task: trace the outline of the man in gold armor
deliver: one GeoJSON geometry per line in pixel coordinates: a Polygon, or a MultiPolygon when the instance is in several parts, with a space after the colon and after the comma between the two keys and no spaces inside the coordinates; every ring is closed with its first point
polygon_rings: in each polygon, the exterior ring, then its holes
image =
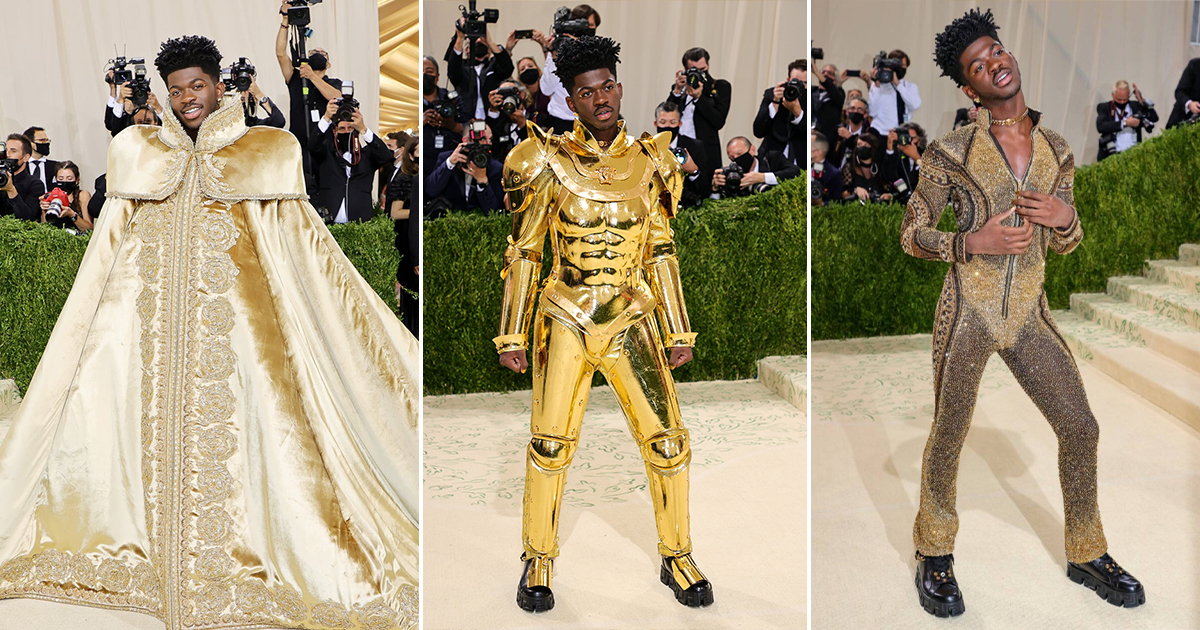
{"type": "Polygon", "coordinates": [[[499,337],[494,338],[501,364],[520,373],[526,369],[527,330],[533,318],[533,385],[532,438],[528,446],[523,528],[525,566],[516,595],[519,607],[531,611],[549,610],[554,604],[551,588],[552,561],[558,554],[558,525],[567,469],[574,454],[594,372],[601,371],[615,392],[647,466],[662,559],[660,577],[683,605],[701,606],[713,603],[712,587],[692,561],[688,514],[689,435],[682,422],[671,369],[690,361],[696,333],[691,332],[680,285],[678,263],[668,221],[674,214],[682,188],[682,173],[669,148],[670,134],[630,139],[619,116],[622,88],[615,78],[620,45],[605,37],[561,38],[556,55],[557,73],[570,94],[566,101],[578,118],[571,133],[551,137],[530,123],[530,137],[509,152],[502,179],[514,220],[502,275],[505,280],[499,337]],[[534,316],[534,301],[546,235],[550,235],[553,263],[534,316]]]}
{"type": "Polygon", "coordinates": [[[1050,423],[1058,439],[1060,477],[1064,498],[1067,575],[1114,605],[1132,607],[1145,602],[1143,586],[1108,555],[1097,502],[1097,457],[1098,429],[1070,351],[1052,321],[1043,287],[1047,248],[1066,255],[1080,243],[1083,234],[1073,203],[1074,162],[1071,150],[1060,135],[1040,125],[1040,114],[1026,108],[1016,60],[1000,43],[991,13],[974,10],[950,24],[936,39],[936,62],[981,107],[977,121],[932,142],[920,161],[920,181],[908,205],[901,236],[903,250],[916,257],[952,262],[937,309],[933,339],[935,418],[923,457],[920,505],[913,532],[917,558],[916,586],[923,609],[940,617],[962,614],[965,608],[952,568],[954,539],[958,529],[955,501],[959,455],[966,437],[984,367],[992,353],[998,353],[1050,423]],[[936,229],[947,203],[953,206],[959,231],[949,234],[936,229]]]}

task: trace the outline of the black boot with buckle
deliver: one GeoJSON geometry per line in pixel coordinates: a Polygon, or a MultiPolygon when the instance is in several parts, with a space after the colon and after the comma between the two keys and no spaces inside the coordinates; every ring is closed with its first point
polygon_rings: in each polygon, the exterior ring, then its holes
{"type": "Polygon", "coordinates": [[[927,612],[938,617],[950,617],[963,614],[965,610],[963,599],[953,572],[953,555],[933,556],[923,556],[918,551],[916,555],[917,563],[915,582],[922,608],[927,612]]]}
{"type": "Polygon", "coordinates": [[[1121,607],[1135,607],[1145,603],[1145,594],[1143,586],[1137,579],[1118,565],[1109,554],[1106,553],[1100,557],[1087,563],[1068,563],[1067,574],[1072,581],[1092,589],[1097,595],[1111,604],[1121,607]]]}

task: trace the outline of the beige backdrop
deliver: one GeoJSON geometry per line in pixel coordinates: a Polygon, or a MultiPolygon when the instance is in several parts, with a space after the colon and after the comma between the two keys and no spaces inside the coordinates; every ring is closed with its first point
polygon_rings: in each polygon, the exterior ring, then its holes
{"type": "MultiPolygon", "coordinates": [[[[244,55],[256,66],[260,88],[287,113],[288,97],[274,52],[274,41],[280,22],[278,0],[209,0],[187,2],[179,0],[0,0],[3,28],[0,34],[6,58],[0,89],[0,129],[5,133],[20,132],[32,125],[45,127],[52,140],[51,158],[76,160],[88,185],[105,170],[106,150],[111,136],[103,125],[103,108],[108,97],[108,86],[102,79],[107,61],[114,57],[114,44],[129,57],[145,57],[153,91],[166,105],[165,88],[152,64],[162,41],[179,35],[200,34],[214,39],[224,56],[223,66],[244,55]]],[[[378,103],[379,86],[378,16],[376,3],[369,0],[327,0],[312,7],[313,44],[327,48],[332,55],[332,76],[354,81],[357,99],[366,104],[378,103]]],[[[377,128],[379,108],[368,105],[363,112],[372,128],[377,128]]]]}
{"type": "MultiPolygon", "coordinates": [[[[1118,1],[1008,0],[985,3],[995,13],[1001,39],[1018,60],[1028,105],[1045,113],[1045,124],[1066,136],[1080,163],[1096,162],[1098,137],[1095,127],[1095,105],[1110,99],[1113,82],[1121,78],[1137,84],[1146,99],[1153,100],[1161,118],[1154,135],[1164,127],[1173,103],[1173,90],[1189,58],[1200,52],[1189,44],[1192,1],[1176,0],[1152,2],[1118,1]]],[[[908,53],[912,62],[906,78],[919,86],[922,104],[913,117],[933,138],[951,130],[956,109],[971,104],[950,78],[942,77],[932,60],[934,35],[978,2],[934,0],[879,1],[875,0],[812,0],[813,45],[824,48],[826,59],[816,64],[833,63],[840,68],[867,68],[878,51],[899,48],[908,53]]],[[[863,82],[850,78],[844,87],[864,87],[863,82]]]]}
{"type": "MultiPolygon", "coordinates": [[[[596,0],[589,3],[603,18],[597,34],[616,39],[622,47],[618,76],[623,86],[622,114],[629,129],[639,135],[643,131],[653,131],[654,108],[667,97],[684,50],[698,45],[709,51],[712,75],[732,83],[733,97],[726,125],[721,131],[722,143],[741,134],[755,141],[751,127],[765,88],[786,78],[788,63],[803,56],[807,20],[805,3],[798,0],[708,0],[700,1],[596,0]]],[[[498,8],[501,19],[491,30],[493,39],[502,44],[513,29],[536,29],[549,33],[554,11],[560,6],[574,7],[578,2],[550,1],[479,0],[477,9],[498,8]]],[[[453,32],[453,23],[461,14],[457,7],[466,0],[424,0],[424,53],[438,59],[445,85],[444,54],[453,32]]],[[[533,55],[543,67],[544,58],[537,43],[522,41],[515,46],[514,60],[533,55]]]]}

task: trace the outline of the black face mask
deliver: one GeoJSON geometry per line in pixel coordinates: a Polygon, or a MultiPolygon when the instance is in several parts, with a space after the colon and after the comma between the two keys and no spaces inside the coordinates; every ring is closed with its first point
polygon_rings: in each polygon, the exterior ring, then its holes
{"type": "Polygon", "coordinates": [[[847,115],[847,119],[852,123],[856,125],[861,124],[865,117],[863,113],[857,112],[849,112],[847,115]]]}
{"type": "Polygon", "coordinates": [[[357,137],[358,131],[347,133],[339,133],[335,134],[335,143],[338,153],[341,154],[350,151],[352,138],[357,137]]]}
{"type": "Polygon", "coordinates": [[[540,71],[536,68],[528,68],[520,73],[519,78],[522,83],[526,85],[531,85],[538,81],[540,77],[540,71]]]}
{"type": "Polygon", "coordinates": [[[436,91],[437,85],[436,77],[431,74],[424,74],[422,81],[423,94],[430,94],[436,91]]]}
{"type": "Polygon", "coordinates": [[[895,74],[898,79],[903,80],[906,74],[906,69],[904,68],[900,68],[902,69],[895,70],[895,74]]]}
{"type": "Polygon", "coordinates": [[[78,189],[78,183],[73,181],[67,182],[55,182],[53,187],[61,189],[64,192],[70,194],[75,193],[78,189]]]}
{"type": "Polygon", "coordinates": [[[45,143],[34,143],[35,151],[43,156],[50,156],[50,142],[45,143]]]}
{"type": "Polygon", "coordinates": [[[855,155],[860,162],[864,162],[873,159],[873,150],[868,146],[861,146],[856,149],[855,155]]]}
{"type": "Polygon", "coordinates": [[[679,132],[679,127],[656,127],[657,133],[670,132],[672,136],[672,140],[678,138],[679,132]]]}
{"type": "Polygon", "coordinates": [[[309,65],[314,70],[319,71],[327,69],[328,65],[328,59],[324,54],[317,53],[309,56],[309,65]]]}
{"type": "Polygon", "coordinates": [[[737,164],[745,172],[749,172],[753,165],[755,158],[749,151],[733,159],[733,163],[737,164]]]}
{"type": "Polygon", "coordinates": [[[484,57],[488,54],[489,50],[488,46],[484,42],[477,40],[473,43],[472,51],[472,55],[477,59],[477,63],[481,63],[483,61],[479,59],[484,57]]]}

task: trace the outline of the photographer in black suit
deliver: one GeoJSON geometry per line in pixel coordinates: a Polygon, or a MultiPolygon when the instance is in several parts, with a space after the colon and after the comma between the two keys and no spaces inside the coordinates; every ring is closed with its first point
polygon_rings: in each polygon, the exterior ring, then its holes
{"type": "Polygon", "coordinates": [[[893,193],[893,201],[906,205],[909,198],[916,189],[919,179],[919,170],[921,158],[927,146],[927,137],[922,127],[909,121],[890,131],[886,140],[886,148],[881,161],[883,168],[880,175],[890,184],[890,189],[893,193]]]}
{"type": "Polygon", "coordinates": [[[804,99],[807,94],[807,59],[798,59],[788,65],[788,80],[780,82],[765,91],[760,107],[753,124],[753,134],[764,141],[758,149],[764,153],[778,150],[786,158],[798,163],[798,157],[791,147],[793,138],[802,134],[800,125],[804,115],[804,99]]]}
{"type": "Polygon", "coordinates": [[[721,168],[722,149],[719,132],[724,127],[730,107],[732,88],[728,81],[715,79],[710,75],[709,54],[705,49],[697,47],[687,50],[682,57],[683,70],[677,70],[675,82],[666,100],[679,106],[681,113],[680,135],[698,140],[704,146],[706,162],[699,165],[708,174],[721,168]]]}
{"type": "Polygon", "coordinates": [[[28,163],[33,151],[32,143],[29,138],[21,134],[11,134],[6,138],[5,149],[6,159],[15,161],[17,167],[9,172],[8,183],[1,189],[0,215],[13,214],[19,219],[35,221],[39,221],[41,216],[40,197],[46,193],[46,187],[29,173],[28,163]]]}
{"type": "Polygon", "coordinates": [[[837,67],[832,64],[825,64],[820,71],[820,81],[814,89],[812,95],[812,108],[813,112],[809,123],[829,141],[837,137],[837,129],[841,121],[842,112],[846,99],[846,93],[842,86],[837,67]]]}
{"type": "Polygon", "coordinates": [[[48,191],[58,170],[59,161],[49,159],[51,140],[43,128],[36,126],[31,126],[24,131],[23,135],[30,139],[34,150],[26,166],[32,176],[40,181],[48,191]]]}
{"type": "MultiPolygon", "coordinates": [[[[424,154],[435,156],[446,150],[450,150],[461,142],[464,124],[470,117],[464,114],[460,95],[450,98],[450,91],[439,86],[440,79],[439,66],[433,57],[426,55],[423,59],[422,92],[422,102],[423,106],[421,138],[424,154]],[[445,117],[437,112],[438,103],[453,106],[454,115],[445,117]]],[[[426,179],[432,172],[435,165],[433,160],[427,160],[421,171],[426,179]]]]}
{"type": "Polygon", "coordinates": [[[671,150],[683,150],[686,157],[680,164],[685,176],[681,206],[690,207],[699,205],[703,199],[709,195],[712,173],[701,169],[699,165],[705,162],[705,154],[703,146],[695,139],[680,135],[679,130],[681,122],[678,105],[670,101],[661,103],[656,109],[654,122],[657,133],[672,132],[671,150]]]}
{"type": "Polygon", "coordinates": [[[467,133],[460,145],[449,151],[445,151],[437,156],[434,171],[426,180],[426,209],[433,207],[443,209],[468,210],[479,209],[486,213],[501,211],[503,204],[502,175],[503,165],[490,156],[491,130],[483,121],[473,121],[468,122],[467,133]],[[488,151],[488,164],[486,168],[478,166],[470,159],[468,149],[472,144],[483,145],[488,151]]]}
{"type": "Polygon", "coordinates": [[[1098,159],[1102,160],[1111,155],[1124,151],[1141,142],[1144,129],[1147,134],[1152,132],[1154,123],[1160,120],[1152,102],[1144,100],[1135,83],[1132,87],[1132,93],[1136,100],[1130,101],[1131,85],[1122,79],[1115,84],[1111,100],[1097,105],[1096,129],[1100,134],[1098,159]]]}
{"type": "Polygon", "coordinates": [[[251,82],[247,91],[239,93],[242,100],[246,126],[268,126],[283,129],[286,124],[285,118],[280,110],[272,100],[264,94],[258,86],[256,80],[256,73],[251,78],[251,82]]]}
{"type": "Polygon", "coordinates": [[[394,158],[384,142],[367,127],[359,110],[355,108],[350,115],[351,120],[332,121],[337,118],[340,105],[339,100],[330,100],[323,117],[319,120],[309,147],[319,183],[315,205],[326,213],[326,220],[338,223],[370,220],[374,215],[374,204],[372,186],[376,171],[394,158]]]}
{"type": "Polygon", "coordinates": [[[1200,58],[1195,58],[1188,63],[1175,90],[1175,103],[1166,127],[1168,129],[1185,122],[1189,122],[1200,118],[1200,58]]]}
{"type": "Polygon", "coordinates": [[[813,204],[819,206],[832,202],[841,201],[843,189],[842,177],[840,169],[827,159],[831,148],[830,141],[818,131],[814,130],[811,134],[810,162],[812,171],[810,186],[820,187],[820,195],[812,194],[813,204]]]}
{"type": "Polygon", "coordinates": [[[448,77],[459,93],[468,117],[484,119],[488,106],[487,95],[498,88],[503,81],[510,78],[514,70],[514,64],[509,51],[516,42],[514,34],[509,36],[506,47],[495,44],[490,37],[490,31],[485,30],[485,38],[471,41],[471,50],[463,51],[469,41],[462,30],[463,21],[461,17],[455,24],[456,29],[445,54],[448,77]],[[464,53],[469,56],[464,60],[464,53]]]}
{"type": "MultiPolygon", "coordinates": [[[[110,96],[106,104],[104,119],[105,127],[114,137],[125,128],[134,124],[161,124],[162,107],[156,95],[151,91],[148,95],[146,103],[140,106],[134,104],[132,96],[133,91],[128,82],[118,84],[110,83],[110,96]]],[[[111,79],[113,73],[111,69],[106,74],[111,79]]]]}
{"type": "MultiPolygon", "coordinates": [[[[738,136],[729,141],[726,148],[728,157],[731,163],[738,166],[742,171],[739,192],[734,196],[741,196],[764,191],[784,180],[801,175],[801,169],[777,151],[758,154],[753,144],[746,137],[738,136]]],[[[728,169],[721,169],[714,173],[711,186],[714,193],[722,197],[730,196],[726,186],[728,169]]]]}

